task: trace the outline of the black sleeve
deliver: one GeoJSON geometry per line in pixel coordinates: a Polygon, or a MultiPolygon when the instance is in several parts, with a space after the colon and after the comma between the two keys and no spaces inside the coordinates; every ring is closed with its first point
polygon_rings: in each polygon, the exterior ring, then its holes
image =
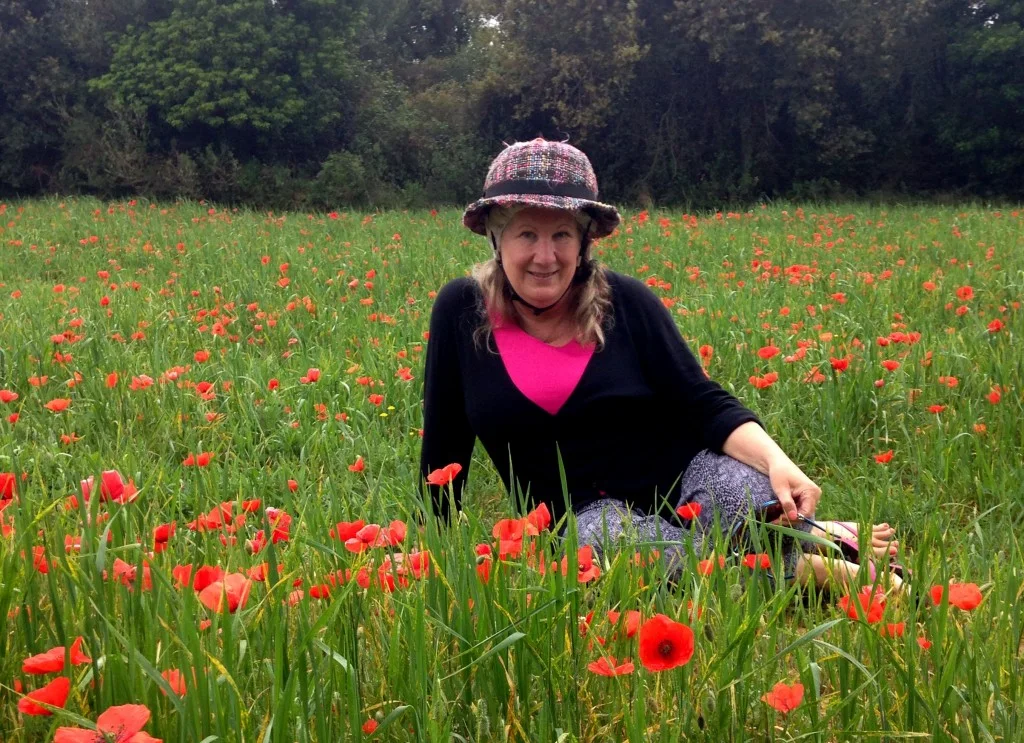
{"type": "Polygon", "coordinates": [[[468,321],[475,311],[475,290],[471,279],[458,279],[449,283],[438,293],[432,310],[424,373],[424,419],[420,466],[421,485],[425,497],[429,497],[435,512],[449,520],[449,488],[426,484],[426,477],[432,471],[456,462],[463,467],[451,484],[456,508],[461,502],[461,495],[467,479],[475,440],[466,412],[458,343],[460,333],[471,332],[468,321]]]}
{"type": "Polygon", "coordinates": [[[649,383],[664,396],[669,407],[680,414],[684,425],[697,425],[705,447],[718,453],[733,430],[745,422],[752,421],[762,425],[757,416],[717,383],[707,378],[703,368],[686,343],[668,310],[644,284],[631,277],[621,276],[616,288],[623,292],[623,307],[649,383]]]}

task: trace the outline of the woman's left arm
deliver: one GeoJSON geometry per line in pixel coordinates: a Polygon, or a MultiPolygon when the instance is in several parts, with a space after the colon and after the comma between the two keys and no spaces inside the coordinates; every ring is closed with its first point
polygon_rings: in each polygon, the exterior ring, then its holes
{"type": "Polygon", "coordinates": [[[799,515],[813,518],[822,490],[789,458],[772,438],[755,422],[746,422],[735,428],[726,440],[722,448],[724,453],[769,476],[772,486],[788,520],[795,523],[799,515]]]}

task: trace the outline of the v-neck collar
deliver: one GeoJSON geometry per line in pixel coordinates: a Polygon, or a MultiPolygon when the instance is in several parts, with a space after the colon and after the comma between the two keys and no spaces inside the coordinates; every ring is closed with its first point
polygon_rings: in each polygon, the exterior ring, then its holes
{"type": "Polygon", "coordinates": [[[573,340],[563,346],[553,346],[533,337],[517,326],[494,329],[494,334],[503,370],[518,394],[551,417],[556,417],[565,407],[580,386],[595,352],[594,347],[586,347],[573,340]],[[545,387],[545,382],[551,379],[550,375],[543,377],[544,372],[556,367],[567,378],[562,381],[565,387],[571,386],[564,395],[545,387]]]}

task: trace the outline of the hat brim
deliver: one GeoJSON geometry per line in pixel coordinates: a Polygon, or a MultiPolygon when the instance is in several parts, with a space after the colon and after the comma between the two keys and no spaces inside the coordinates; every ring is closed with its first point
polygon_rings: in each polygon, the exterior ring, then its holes
{"type": "Polygon", "coordinates": [[[594,226],[590,234],[594,238],[604,237],[612,233],[621,221],[621,216],[615,207],[600,202],[561,196],[530,194],[523,195],[512,194],[480,199],[468,206],[463,215],[463,224],[472,231],[481,235],[486,235],[485,225],[487,212],[494,206],[512,206],[517,205],[542,207],[566,210],[587,212],[594,220],[594,226]]]}

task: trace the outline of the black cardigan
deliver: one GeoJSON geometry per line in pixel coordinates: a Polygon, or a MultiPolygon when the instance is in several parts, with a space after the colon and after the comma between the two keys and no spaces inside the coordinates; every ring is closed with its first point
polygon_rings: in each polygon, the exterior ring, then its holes
{"type": "MultiPolygon", "coordinates": [[[[512,382],[491,338],[490,349],[474,344],[474,329],[480,324],[480,293],[474,279],[454,279],[438,293],[432,312],[424,375],[424,428],[420,467],[422,476],[456,461],[463,467],[453,484],[457,505],[466,482],[475,439],[479,437],[510,493],[514,478],[533,503],[546,502],[556,520],[565,509],[558,460],[561,455],[571,507],[576,510],[601,497],[617,498],[646,513],[664,512],[665,499],[675,505],[681,475],[697,452],[705,448],[718,452],[731,432],[745,421],[761,421],[732,395],[708,378],[687,346],[667,309],[646,286],[634,278],[606,271],[612,292],[612,310],[605,324],[605,345],[593,354],[577,386],[557,414],[551,415],[524,396],[512,382]]],[[[448,516],[448,488],[427,487],[437,513],[448,516]]]]}

